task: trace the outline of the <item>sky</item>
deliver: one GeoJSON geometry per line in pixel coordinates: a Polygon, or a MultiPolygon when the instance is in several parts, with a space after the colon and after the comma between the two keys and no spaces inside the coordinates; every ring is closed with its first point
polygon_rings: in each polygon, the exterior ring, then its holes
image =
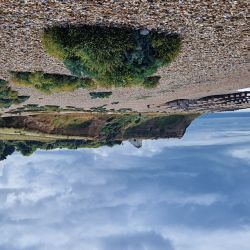
{"type": "Polygon", "coordinates": [[[0,163],[0,250],[49,250],[168,250],[249,250],[250,238],[250,113],[235,113],[213,114],[202,116],[193,122],[182,139],[144,140],[142,148],[137,149],[128,142],[112,147],[104,147],[93,149],[37,151],[27,158],[16,152],[0,163]]]}

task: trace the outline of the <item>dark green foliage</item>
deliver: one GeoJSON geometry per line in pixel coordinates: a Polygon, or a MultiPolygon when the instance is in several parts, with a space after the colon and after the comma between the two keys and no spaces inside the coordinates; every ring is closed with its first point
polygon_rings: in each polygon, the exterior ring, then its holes
{"type": "Polygon", "coordinates": [[[16,85],[32,86],[41,91],[48,93],[60,91],[72,91],[78,88],[89,88],[95,85],[95,83],[89,78],[81,78],[73,76],[64,75],[56,74],[49,74],[41,72],[11,72],[12,76],[12,80],[16,85]]]}
{"type": "Polygon", "coordinates": [[[22,155],[27,156],[31,155],[34,152],[38,149],[46,150],[50,150],[60,148],[60,149],[65,148],[69,149],[86,148],[96,148],[104,145],[111,146],[118,144],[121,144],[121,141],[104,142],[96,140],[97,141],[85,140],[57,140],[48,142],[36,141],[0,141],[0,161],[6,159],[8,155],[10,155],[16,151],[20,152],[22,155]]]}
{"type": "Polygon", "coordinates": [[[66,108],[63,108],[59,106],[55,105],[50,105],[40,106],[36,104],[28,104],[21,107],[19,107],[15,109],[10,110],[8,113],[17,114],[21,112],[56,112],[71,111],[73,112],[80,111],[84,112],[83,111],[87,112],[82,108],[79,108],[71,106],[66,106],[66,108]]]}
{"type": "Polygon", "coordinates": [[[31,109],[35,109],[40,105],[36,104],[28,104],[24,106],[28,108],[31,109]]]}
{"type": "Polygon", "coordinates": [[[90,92],[89,94],[91,97],[91,99],[102,98],[109,98],[112,94],[112,92],[90,92]]]}
{"type": "Polygon", "coordinates": [[[144,87],[147,88],[154,88],[158,85],[160,78],[159,76],[153,76],[145,78],[144,83],[144,87]]]}
{"type": "Polygon", "coordinates": [[[29,99],[29,96],[18,96],[17,100],[17,104],[24,102],[29,99]]]}
{"type": "Polygon", "coordinates": [[[108,106],[106,104],[101,106],[95,107],[91,107],[90,110],[94,112],[101,112],[99,113],[106,112],[107,111],[105,107],[106,106],[108,106]]]}
{"type": "Polygon", "coordinates": [[[27,96],[18,96],[18,92],[16,91],[11,90],[11,89],[6,81],[0,79],[0,108],[8,108],[13,104],[19,104],[25,101],[30,97],[27,96]]]}
{"type": "Polygon", "coordinates": [[[82,129],[87,128],[91,125],[92,121],[90,120],[88,121],[83,121],[85,122],[79,121],[80,122],[74,121],[72,121],[72,122],[68,124],[67,129],[82,129]]]}
{"type": "MultiPolygon", "coordinates": [[[[152,119],[153,123],[159,128],[157,129],[164,129],[171,128],[175,127],[178,123],[180,123],[188,117],[188,115],[176,114],[177,115],[173,115],[163,116],[152,119]]],[[[142,123],[141,126],[143,126],[146,124],[142,123]]]]}
{"type": "Polygon", "coordinates": [[[56,105],[45,105],[44,108],[46,111],[51,112],[57,111],[58,113],[60,111],[60,107],[56,105]]]}
{"type": "Polygon", "coordinates": [[[132,127],[136,124],[138,123],[138,119],[140,119],[139,115],[137,114],[123,114],[125,115],[120,115],[111,119],[107,121],[105,125],[102,129],[101,131],[101,135],[103,140],[109,141],[112,139],[116,138],[117,135],[121,134],[122,130],[126,130],[127,127],[132,127]]]}
{"type": "Polygon", "coordinates": [[[89,26],[86,25],[81,27],[54,27],[46,29],[42,39],[44,47],[48,54],[55,57],[64,62],[65,66],[75,75],[79,77],[87,76],[96,80],[100,86],[120,86],[124,87],[128,86],[141,85],[147,87],[156,87],[158,80],[147,78],[154,74],[158,68],[171,62],[176,57],[180,50],[181,43],[180,38],[176,35],[168,35],[151,31],[148,35],[142,35],[139,30],[135,30],[128,28],[89,26]]]}
{"type": "Polygon", "coordinates": [[[145,133],[145,129],[149,135],[154,138],[158,138],[159,136],[160,135],[164,137],[164,135],[168,137],[179,137],[179,138],[183,136],[185,132],[185,130],[189,125],[193,119],[197,117],[197,114],[192,114],[188,115],[182,114],[177,114],[175,115],[160,116],[150,119],[144,119],[143,115],[136,120],[134,120],[135,125],[133,126],[128,127],[128,129],[124,132],[124,136],[131,137],[135,135],[139,137],[143,135],[144,137],[145,133]]]}
{"type": "Polygon", "coordinates": [[[15,148],[14,146],[9,144],[10,143],[1,143],[0,141],[0,161],[6,159],[9,154],[10,156],[13,152],[14,154],[15,148]]]}

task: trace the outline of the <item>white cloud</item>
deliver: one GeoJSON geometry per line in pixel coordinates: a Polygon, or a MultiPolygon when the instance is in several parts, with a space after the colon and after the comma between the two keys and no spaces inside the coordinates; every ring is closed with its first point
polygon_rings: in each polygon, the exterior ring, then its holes
{"type": "MultiPolygon", "coordinates": [[[[216,250],[227,250],[231,248],[220,248],[222,241],[215,235],[220,234],[233,245],[237,244],[235,237],[230,237],[229,233],[241,235],[241,229],[226,230],[225,228],[215,232],[218,225],[210,230],[205,230],[210,219],[217,214],[218,204],[228,204],[229,200],[227,193],[208,192],[207,187],[203,190],[199,184],[200,172],[204,169],[198,167],[196,172],[179,168],[170,170],[164,165],[153,168],[142,164],[139,168],[132,168],[123,164],[124,168],[109,168],[110,162],[116,163],[120,158],[117,148],[111,159],[102,160],[102,168],[99,160],[94,160],[95,156],[88,151],[63,151],[38,152],[30,157],[22,157],[18,153],[7,159],[0,185],[0,208],[1,222],[0,231],[4,233],[4,237],[0,239],[0,246],[9,246],[9,249],[36,249],[43,250],[48,249],[63,250],[69,249],[78,250],[79,246],[83,250],[95,249],[100,250],[112,249],[121,250],[127,249],[136,250],[144,249],[205,250],[211,249],[216,250]],[[185,225],[183,231],[176,230],[176,223],[185,225]],[[203,210],[206,211],[206,218],[199,217],[203,210]],[[196,221],[194,226],[190,225],[191,221],[196,221]],[[61,155],[67,158],[66,162],[61,155]],[[186,238],[182,235],[191,235],[186,238]],[[202,239],[207,243],[202,244],[202,239]],[[195,229],[197,226],[202,229],[195,229]]],[[[247,241],[239,243],[241,250],[246,250],[247,241]]],[[[121,160],[128,160],[136,156],[127,156],[121,160]]],[[[209,175],[203,175],[206,182],[209,175]]],[[[235,201],[230,200],[230,204],[235,201]]]]}
{"type": "Polygon", "coordinates": [[[174,244],[174,249],[181,250],[233,250],[237,249],[244,250],[248,250],[250,243],[250,228],[244,228],[229,230],[224,229],[222,230],[211,230],[194,229],[183,227],[178,227],[176,228],[167,228],[162,231],[164,231],[163,235],[165,234],[169,236],[174,244]]]}
{"type": "Polygon", "coordinates": [[[237,90],[240,92],[250,91],[250,88],[244,88],[242,89],[237,90]]]}
{"type": "Polygon", "coordinates": [[[214,130],[209,128],[210,120],[205,118],[199,126],[195,123],[196,133],[191,131],[182,139],[146,141],[141,149],[136,149],[126,141],[123,147],[116,146],[112,148],[104,147],[99,149],[38,151],[28,158],[16,153],[3,162],[2,174],[0,178],[0,249],[16,250],[27,249],[50,250],[105,250],[109,249],[122,250],[220,250],[248,250],[250,243],[250,218],[249,185],[250,168],[228,168],[230,164],[239,158],[245,160],[245,165],[249,165],[249,129],[237,130],[233,128],[226,130],[219,127],[214,130]]]}
{"type": "Polygon", "coordinates": [[[248,162],[250,162],[250,145],[246,148],[242,148],[234,149],[229,152],[233,157],[238,158],[244,160],[248,162]]]}

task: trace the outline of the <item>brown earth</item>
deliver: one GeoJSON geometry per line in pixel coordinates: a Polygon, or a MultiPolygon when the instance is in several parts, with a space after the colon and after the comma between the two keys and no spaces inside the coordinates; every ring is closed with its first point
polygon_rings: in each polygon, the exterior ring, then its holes
{"type": "Polygon", "coordinates": [[[70,74],[60,61],[46,55],[42,47],[40,37],[44,28],[54,25],[70,24],[127,25],[137,28],[147,27],[145,28],[178,33],[183,38],[183,46],[179,57],[168,67],[164,67],[156,73],[162,77],[159,86],[151,91],[140,88],[126,89],[112,89],[113,95],[108,99],[91,99],[87,90],[80,89],[70,93],[58,93],[50,95],[44,95],[32,88],[15,88],[22,94],[31,96],[27,103],[36,103],[42,105],[48,104],[53,105],[81,107],[87,109],[107,104],[107,109],[131,108],[138,111],[167,111],[162,108],[156,108],[161,104],[175,99],[188,98],[197,98],[213,94],[219,94],[234,91],[240,88],[249,87],[249,24],[248,20],[250,3],[246,0],[236,1],[171,1],[159,0],[154,1],[144,0],[109,0],[69,1],[35,0],[31,1],[1,0],[0,5],[0,12],[1,16],[0,23],[0,78],[9,80],[9,70],[20,71],[33,71],[37,70],[52,73],[70,74]],[[115,101],[119,101],[119,105],[110,104],[115,101]]]}

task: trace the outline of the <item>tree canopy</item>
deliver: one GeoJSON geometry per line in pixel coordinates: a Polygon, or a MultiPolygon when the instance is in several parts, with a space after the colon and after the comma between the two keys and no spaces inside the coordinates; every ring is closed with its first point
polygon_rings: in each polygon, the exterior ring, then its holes
{"type": "Polygon", "coordinates": [[[61,148],[59,149],[65,148],[69,149],[86,148],[96,148],[104,145],[111,146],[118,144],[121,144],[121,141],[116,141],[104,142],[97,140],[92,141],[88,140],[63,140],[47,141],[49,142],[43,141],[6,141],[0,140],[0,161],[5,159],[10,155],[16,151],[20,152],[23,156],[28,156],[35,152],[37,149],[48,150],[56,149],[61,148]]]}

